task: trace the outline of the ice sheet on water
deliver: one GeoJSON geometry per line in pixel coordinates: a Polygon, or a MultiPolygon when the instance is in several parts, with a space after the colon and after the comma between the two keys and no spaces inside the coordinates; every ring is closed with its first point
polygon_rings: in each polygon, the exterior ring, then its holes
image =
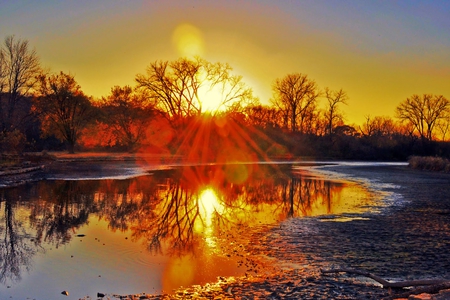
{"type": "MultiPolygon", "coordinates": [[[[316,172],[332,180],[345,180],[355,182],[382,196],[382,200],[385,205],[384,208],[395,206],[404,206],[407,202],[402,195],[400,190],[401,186],[389,181],[389,176],[380,176],[370,172],[357,172],[355,167],[374,167],[397,166],[407,166],[408,162],[356,162],[338,161],[336,162],[321,162],[316,166],[308,166],[307,169],[312,169],[316,172]]],[[[299,166],[293,168],[301,169],[306,167],[299,166]]],[[[382,208],[379,212],[383,212],[382,208]]]]}
{"type": "Polygon", "coordinates": [[[50,180],[66,180],[70,181],[87,180],[107,180],[105,179],[123,180],[148,175],[152,175],[153,172],[159,170],[166,169],[169,167],[162,166],[158,166],[142,167],[136,166],[134,167],[127,167],[117,168],[103,172],[94,171],[94,172],[85,171],[66,173],[68,172],[60,173],[55,173],[47,175],[45,179],[50,180]]]}

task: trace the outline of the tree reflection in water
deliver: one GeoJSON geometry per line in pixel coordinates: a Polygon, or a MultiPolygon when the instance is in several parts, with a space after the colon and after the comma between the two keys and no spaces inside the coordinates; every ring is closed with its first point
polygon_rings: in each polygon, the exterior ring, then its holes
{"type": "Polygon", "coordinates": [[[30,202],[31,209],[30,212],[30,222],[31,226],[36,232],[35,238],[37,243],[45,242],[53,245],[57,248],[61,245],[70,242],[73,232],[81,226],[86,223],[90,214],[98,211],[94,204],[92,195],[96,188],[98,183],[91,181],[56,181],[54,182],[42,182],[36,191],[37,199],[30,202]]]}
{"type": "Polygon", "coordinates": [[[23,268],[29,270],[32,258],[36,250],[29,235],[25,224],[26,220],[20,213],[20,208],[17,202],[15,204],[11,201],[4,201],[4,193],[2,193],[2,200],[0,203],[0,216],[1,220],[0,227],[1,242],[0,245],[0,262],[1,266],[0,273],[0,283],[5,284],[8,280],[13,281],[19,281],[21,278],[21,272],[23,268]]]}
{"type": "Polygon", "coordinates": [[[91,216],[107,221],[109,230],[130,231],[134,242],[143,242],[151,252],[182,256],[206,248],[220,253],[220,243],[229,232],[233,233],[238,228],[274,224],[289,217],[337,214],[345,212],[360,211],[360,200],[370,198],[362,188],[352,193],[364,193],[354,197],[348,197],[353,203],[343,202],[343,194],[348,184],[310,176],[306,171],[292,172],[291,166],[284,166],[265,164],[215,164],[209,165],[183,167],[167,170],[155,171],[152,175],[123,180],[57,181],[42,181],[21,187],[1,190],[2,199],[0,205],[2,209],[0,231],[2,238],[0,257],[1,265],[0,281],[4,283],[8,280],[20,280],[21,269],[30,267],[34,255],[45,243],[58,247],[71,241],[79,228],[87,223],[91,216]]]}

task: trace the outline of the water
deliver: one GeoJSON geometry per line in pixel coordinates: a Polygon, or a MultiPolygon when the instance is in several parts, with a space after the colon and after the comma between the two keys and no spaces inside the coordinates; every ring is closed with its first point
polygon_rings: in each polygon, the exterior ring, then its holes
{"type": "Polygon", "coordinates": [[[216,281],[218,276],[241,276],[254,270],[241,262],[248,254],[245,245],[251,232],[274,226],[291,217],[316,217],[326,220],[346,221],[361,218],[375,212],[383,205],[381,195],[374,190],[358,183],[336,177],[331,178],[312,169],[292,169],[290,165],[252,164],[181,166],[168,168],[121,165],[115,169],[107,164],[92,170],[88,164],[74,169],[60,170],[44,180],[13,188],[0,189],[0,256],[0,299],[52,299],[60,297],[63,290],[69,291],[71,300],[89,296],[95,298],[98,292],[130,294],[143,292],[157,294],[171,291],[179,287],[216,281]]]}

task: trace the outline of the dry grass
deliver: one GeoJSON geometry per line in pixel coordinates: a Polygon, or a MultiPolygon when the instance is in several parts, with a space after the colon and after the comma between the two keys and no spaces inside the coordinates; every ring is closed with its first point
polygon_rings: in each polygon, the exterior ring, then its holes
{"type": "Polygon", "coordinates": [[[424,157],[418,156],[413,156],[409,158],[408,162],[410,167],[414,169],[441,172],[450,173],[450,162],[448,159],[440,157],[436,157],[428,156],[424,157]]]}

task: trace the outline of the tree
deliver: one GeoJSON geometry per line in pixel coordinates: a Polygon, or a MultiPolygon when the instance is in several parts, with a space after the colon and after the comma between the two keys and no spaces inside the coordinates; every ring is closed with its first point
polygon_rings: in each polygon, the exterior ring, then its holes
{"type": "Polygon", "coordinates": [[[145,75],[139,73],[136,77],[137,87],[147,92],[149,96],[156,100],[157,107],[162,110],[176,127],[180,126],[187,119],[204,113],[204,106],[210,101],[217,101],[214,113],[221,109],[233,108],[236,103],[250,101],[253,99],[252,92],[242,81],[242,77],[231,74],[232,69],[228,64],[212,63],[206,61],[199,58],[192,60],[182,58],[172,62],[167,62],[158,61],[150,64],[145,75]],[[210,95],[213,90],[220,95],[210,95]],[[220,97],[219,101],[216,96],[220,97]]]}
{"type": "Polygon", "coordinates": [[[325,113],[325,117],[327,125],[326,133],[330,134],[334,133],[334,128],[339,121],[343,124],[343,117],[339,110],[338,105],[341,104],[347,104],[348,97],[345,91],[341,89],[337,91],[333,91],[328,88],[325,89],[325,94],[327,101],[327,107],[325,113]]]}
{"type": "Polygon", "coordinates": [[[204,64],[204,71],[206,75],[206,86],[207,90],[205,94],[205,99],[202,99],[202,103],[215,102],[216,106],[216,111],[223,110],[231,112],[238,112],[242,113],[246,106],[259,104],[259,100],[253,96],[253,92],[251,88],[247,87],[243,81],[243,77],[239,75],[233,75],[231,66],[226,63],[213,63],[205,61],[204,64]],[[215,95],[208,94],[208,92],[212,91],[215,90],[215,95]],[[212,99],[217,97],[220,99],[212,99]]]}
{"type": "Polygon", "coordinates": [[[305,132],[305,123],[310,115],[315,111],[315,107],[319,93],[317,89],[316,83],[305,75],[300,73],[287,74],[283,79],[277,79],[273,85],[273,98],[272,103],[283,112],[284,118],[285,126],[290,128],[294,133],[295,131],[305,132]]]}
{"type": "Polygon", "coordinates": [[[20,123],[21,119],[17,117],[17,110],[21,100],[30,94],[30,91],[35,87],[37,82],[36,77],[41,71],[39,59],[34,49],[32,50],[29,48],[28,41],[16,40],[14,36],[7,36],[4,41],[4,45],[0,50],[0,94],[1,98],[0,113],[1,122],[0,127],[1,131],[12,131],[17,128],[20,123]]]}
{"type": "Polygon", "coordinates": [[[145,132],[155,112],[153,104],[148,101],[147,97],[143,94],[135,92],[130,86],[116,86],[111,89],[111,94],[105,98],[102,99],[101,109],[105,112],[106,116],[105,122],[111,127],[118,143],[126,146],[131,151],[140,143],[145,136],[145,132]]]}
{"type": "Polygon", "coordinates": [[[301,132],[308,134],[318,134],[322,130],[318,127],[322,125],[320,120],[321,114],[319,110],[317,108],[317,102],[314,102],[313,104],[308,107],[304,114],[303,120],[301,123],[301,132]]]}
{"type": "Polygon", "coordinates": [[[29,48],[28,41],[16,40],[14,36],[7,36],[4,41],[4,45],[0,49],[0,149],[4,150],[20,152],[25,144],[25,137],[24,133],[27,120],[31,120],[30,108],[31,108],[30,92],[35,87],[37,74],[41,73],[40,63],[36,51],[29,48]]]}
{"type": "Polygon", "coordinates": [[[442,119],[437,122],[436,126],[439,133],[439,135],[442,141],[446,141],[447,137],[448,132],[449,134],[450,128],[450,112],[448,112],[442,119]]]}
{"type": "Polygon", "coordinates": [[[74,154],[74,148],[80,136],[82,130],[92,119],[93,115],[93,111],[91,103],[88,97],[84,94],[72,75],[61,72],[58,74],[49,76],[45,75],[39,76],[40,88],[39,95],[35,100],[35,108],[41,118],[44,132],[48,135],[54,134],[61,140],[67,142],[69,152],[74,154]]]}
{"type": "Polygon", "coordinates": [[[396,109],[397,117],[403,121],[411,123],[417,131],[422,139],[422,140],[427,139],[431,141],[433,138],[433,131],[438,121],[443,119],[450,110],[450,101],[442,95],[425,94],[421,96],[415,94],[401,103],[396,109]]]}
{"type": "Polygon", "coordinates": [[[365,117],[366,121],[360,129],[361,134],[368,137],[375,136],[392,136],[397,133],[399,133],[398,125],[394,121],[392,118],[384,116],[376,116],[372,118],[369,115],[365,117]]]}
{"type": "Polygon", "coordinates": [[[280,115],[279,111],[275,108],[261,105],[250,105],[245,108],[245,112],[249,125],[256,126],[263,128],[280,128],[280,115]]]}

